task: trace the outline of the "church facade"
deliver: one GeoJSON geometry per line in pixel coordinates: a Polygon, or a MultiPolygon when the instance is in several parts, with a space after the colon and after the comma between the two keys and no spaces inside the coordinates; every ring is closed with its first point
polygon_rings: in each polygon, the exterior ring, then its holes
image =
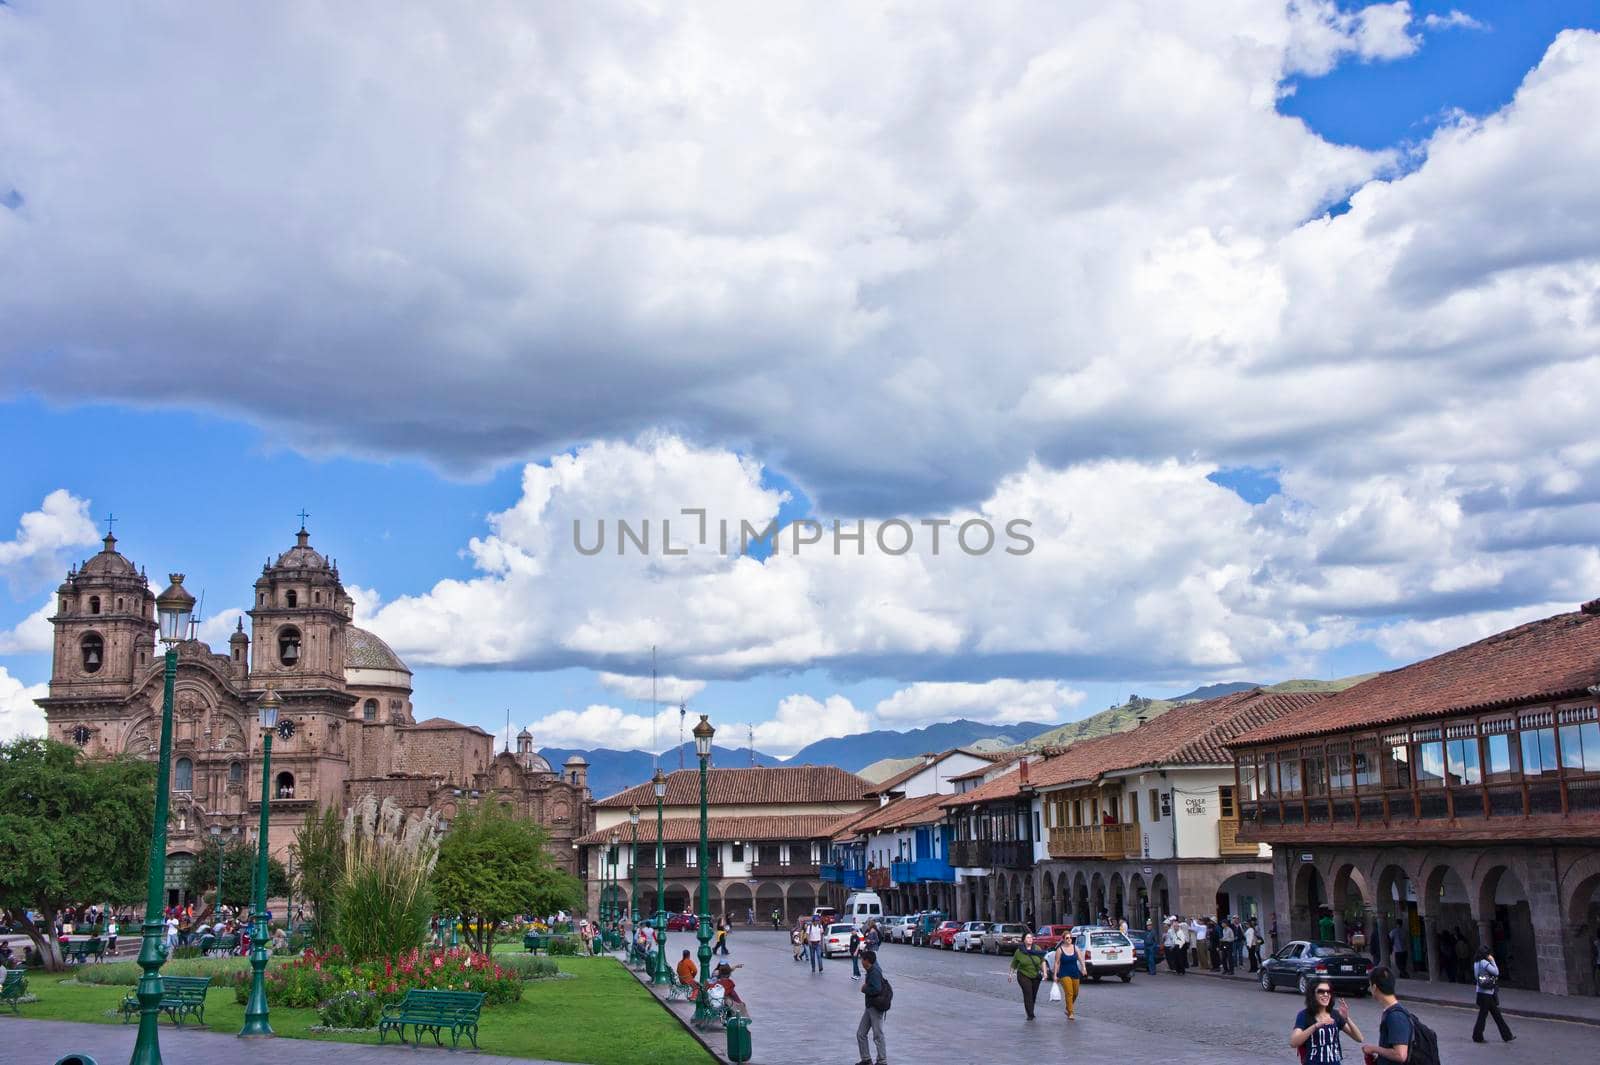
{"type": "MultiPolygon", "coordinates": [[[[188,871],[214,827],[248,837],[260,823],[262,743],[256,720],[257,702],[269,685],[283,698],[272,751],[269,847],[285,861],[296,831],[316,804],[346,809],[364,794],[393,799],[410,813],[433,812],[446,824],[468,805],[493,800],[544,826],[556,866],[579,873],[573,841],[594,827],[586,763],[575,755],[558,772],[535,751],[526,729],[517,738],[517,750],[495,753],[493,736],[481,728],[438,717],[415,720],[411,671],[381,638],[353,624],[353,601],[342,585],[336,563],[312,547],[302,526],[292,547],[264,565],[247,612],[222,653],[193,638],[180,643],[174,702],[168,873],[169,902],[183,900],[188,871]]],[[[92,758],[126,754],[153,760],[159,756],[164,657],[156,642],[155,595],[144,573],[116,549],[116,539],[107,534],[102,551],[70,570],[56,597],[52,670],[48,696],[40,701],[51,738],[76,746],[92,758]]]]}

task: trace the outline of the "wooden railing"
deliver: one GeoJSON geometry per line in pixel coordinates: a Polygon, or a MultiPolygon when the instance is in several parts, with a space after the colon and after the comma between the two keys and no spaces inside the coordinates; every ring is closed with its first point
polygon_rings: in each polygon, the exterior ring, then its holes
{"type": "Polygon", "coordinates": [[[1256,857],[1259,853],[1259,845],[1253,842],[1243,842],[1237,839],[1241,823],[1235,819],[1220,819],[1217,824],[1219,855],[1223,857],[1241,856],[1246,857],[1256,857]]]}
{"type": "Polygon", "coordinates": [[[1113,825],[1061,827],[1049,829],[1049,851],[1052,858],[1087,857],[1113,859],[1140,855],[1139,825],[1130,823],[1113,825]]]}

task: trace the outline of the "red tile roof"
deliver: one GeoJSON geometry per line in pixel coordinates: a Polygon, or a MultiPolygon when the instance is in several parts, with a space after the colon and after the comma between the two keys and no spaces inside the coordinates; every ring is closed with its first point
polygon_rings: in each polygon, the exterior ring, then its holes
{"type": "MultiPolygon", "coordinates": [[[[708,770],[707,786],[709,805],[792,804],[859,802],[874,789],[872,784],[856,775],[832,766],[779,766],[708,770]]],[[[674,771],[667,775],[665,804],[671,806],[699,806],[699,770],[674,771]]],[[[636,803],[642,808],[655,805],[655,798],[651,783],[647,781],[595,802],[596,808],[627,807],[636,803]]]]}
{"type": "MultiPolygon", "coordinates": [[[[789,815],[718,817],[708,817],[708,839],[712,841],[795,840],[825,839],[839,819],[833,814],[789,815]]],[[[664,818],[662,839],[670,843],[699,842],[699,817],[664,818]]],[[[573,841],[581,845],[601,845],[607,843],[612,831],[617,831],[620,843],[632,844],[632,825],[624,824],[592,832],[573,841]]],[[[637,837],[641,843],[656,843],[656,824],[653,818],[641,818],[637,837]]]]}
{"type": "Polygon", "coordinates": [[[1232,738],[1230,747],[1441,717],[1448,715],[1584,695],[1589,686],[1600,682],[1600,600],[1575,611],[1532,622],[1376,677],[1332,695],[1315,706],[1265,724],[1232,738]]]}
{"type": "Polygon", "coordinates": [[[941,804],[952,796],[946,794],[933,794],[925,796],[897,799],[855,821],[843,830],[836,830],[832,839],[846,839],[871,832],[886,831],[913,825],[933,823],[943,819],[944,813],[941,804]]]}
{"type": "MultiPolygon", "coordinates": [[[[928,761],[921,761],[917,764],[878,783],[875,787],[875,792],[879,794],[890,791],[932,766],[955,754],[960,753],[992,763],[1003,760],[1010,755],[996,752],[982,752],[959,747],[948,749],[937,754],[931,754],[924,756],[928,761]]],[[[988,771],[988,767],[981,767],[970,772],[981,774],[988,771]]],[[[969,774],[963,775],[946,779],[965,779],[969,774]]]]}

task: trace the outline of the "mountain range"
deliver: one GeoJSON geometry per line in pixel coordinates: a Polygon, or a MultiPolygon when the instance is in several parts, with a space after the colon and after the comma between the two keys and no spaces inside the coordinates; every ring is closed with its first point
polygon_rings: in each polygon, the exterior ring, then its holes
{"type": "MultiPolygon", "coordinates": [[[[990,750],[1024,746],[1033,749],[1134,728],[1184,702],[1209,699],[1262,686],[1255,682],[1238,681],[1206,685],[1170,699],[1151,699],[1132,694],[1127,701],[1077,721],[1057,726],[1040,722],[1020,722],[1004,726],[959,719],[904,731],[882,730],[816,740],[785,760],[748,748],[713,747],[711,765],[720,768],[783,765],[833,765],[856,773],[873,766],[873,780],[893,772],[893,762],[961,746],[990,750]]],[[[600,799],[650,779],[658,760],[646,751],[599,748],[590,750],[550,747],[539,751],[557,769],[574,753],[588,760],[590,793],[600,799]]],[[[1291,680],[1268,686],[1267,691],[1338,691],[1369,678],[1373,673],[1331,680],[1291,680]]],[[[668,773],[682,767],[694,769],[698,761],[690,742],[661,753],[660,764],[668,773]]]]}

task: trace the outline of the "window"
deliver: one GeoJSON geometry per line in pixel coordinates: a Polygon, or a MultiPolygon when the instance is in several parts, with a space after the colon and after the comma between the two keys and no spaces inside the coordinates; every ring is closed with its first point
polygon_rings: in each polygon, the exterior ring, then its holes
{"type": "Polygon", "coordinates": [[[229,767],[228,776],[228,782],[233,785],[237,785],[243,782],[243,767],[241,762],[232,762],[229,767]]]}
{"type": "Polygon", "coordinates": [[[1034,818],[1034,838],[1039,839],[1043,838],[1040,823],[1040,814],[1036,811],[1033,816],[1034,818]]]}
{"type": "Polygon", "coordinates": [[[1301,793],[1300,770],[1298,758],[1288,755],[1280,763],[1280,772],[1281,792],[1286,797],[1298,797],[1301,793]]]}
{"type": "Polygon", "coordinates": [[[89,610],[90,614],[97,615],[101,613],[101,600],[99,596],[91,596],[89,600],[89,610]]]}
{"type": "Polygon", "coordinates": [[[1314,753],[1308,753],[1305,759],[1305,791],[1308,796],[1320,796],[1326,794],[1325,760],[1319,747],[1314,753]]]}
{"type": "Polygon", "coordinates": [[[285,598],[287,607],[293,608],[297,606],[297,592],[294,590],[287,590],[285,598]]]}
{"type": "Polygon", "coordinates": [[[1410,790],[1411,784],[1411,772],[1408,748],[1403,744],[1397,744],[1389,747],[1389,755],[1385,765],[1386,784],[1389,788],[1410,790]]]}
{"type": "Polygon", "coordinates": [[[120,596],[116,600],[116,608],[119,612],[123,610],[123,600],[120,596]]]}
{"type": "Polygon", "coordinates": [[[1600,773],[1600,723],[1590,722],[1577,725],[1563,726],[1560,731],[1561,760],[1564,768],[1570,771],[1600,773]]]}
{"type": "Polygon", "coordinates": [[[1556,739],[1554,730],[1547,728],[1522,732],[1521,736],[1522,758],[1524,775],[1531,777],[1547,773],[1555,773],[1558,769],[1556,754],[1556,739]]]}
{"type": "Polygon", "coordinates": [[[731,861],[736,863],[744,861],[744,846],[742,842],[736,842],[731,845],[731,861]]]}
{"type": "Polygon", "coordinates": [[[283,666],[292,668],[297,665],[301,652],[301,635],[298,629],[291,626],[280,630],[278,634],[278,644],[280,661],[283,666]]]}
{"type": "Polygon", "coordinates": [[[1340,753],[1334,753],[1329,756],[1330,776],[1330,786],[1333,791],[1349,791],[1352,786],[1351,755],[1340,753]]]}
{"type": "Polygon", "coordinates": [[[282,772],[277,775],[275,793],[276,799],[293,799],[295,795],[295,779],[292,773],[282,772]]]}
{"type": "Polygon", "coordinates": [[[1129,806],[1130,820],[1134,823],[1139,823],[1140,819],[1138,793],[1135,791],[1130,791],[1129,796],[1129,806]]]}
{"type": "Polygon", "coordinates": [[[187,758],[179,758],[175,764],[173,780],[173,791],[188,792],[193,790],[193,765],[191,760],[187,758]]]}
{"type": "Polygon", "coordinates": [[[1151,823],[1160,822],[1160,810],[1158,796],[1158,790],[1151,788],[1148,793],[1150,817],[1151,823]]]}
{"type": "Polygon", "coordinates": [[[1448,780],[1451,786],[1468,786],[1482,784],[1482,779],[1477,739],[1472,738],[1450,740],[1447,744],[1446,752],[1448,780]]]}
{"type": "Polygon", "coordinates": [[[363,705],[363,719],[366,721],[373,721],[377,720],[379,707],[376,699],[367,699],[363,705]]]}
{"type": "Polygon", "coordinates": [[[1417,779],[1419,787],[1437,787],[1443,785],[1444,773],[1444,744],[1437,740],[1418,744],[1418,764],[1417,779]]]}
{"type": "Polygon", "coordinates": [[[1265,756],[1264,767],[1264,774],[1261,786],[1263,796],[1274,797],[1280,795],[1278,758],[1275,753],[1270,753],[1265,756]]]}
{"type": "Polygon", "coordinates": [[[80,641],[81,662],[83,671],[90,674],[97,673],[103,665],[104,644],[102,638],[97,633],[88,633],[80,641]]]}
{"type": "Polygon", "coordinates": [[[1355,782],[1357,788],[1362,790],[1379,788],[1380,784],[1377,759],[1375,750],[1369,749],[1359,749],[1353,754],[1355,782]]]}
{"type": "Polygon", "coordinates": [[[1237,809],[1235,803],[1235,790],[1233,786],[1219,786],[1219,815],[1222,819],[1231,820],[1237,818],[1237,809]]]}
{"type": "Polygon", "coordinates": [[[1518,754],[1516,748],[1516,736],[1512,734],[1496,734],[1486,737],[1487,769],[1490,780],[1507,778],[1515,775],[1518,761],[1518,754]]]}
{"type": "Polygon", "coordinates": [[[320,603],[320,592],[314,592],[313,599],[313,603],[320,603]]]}

